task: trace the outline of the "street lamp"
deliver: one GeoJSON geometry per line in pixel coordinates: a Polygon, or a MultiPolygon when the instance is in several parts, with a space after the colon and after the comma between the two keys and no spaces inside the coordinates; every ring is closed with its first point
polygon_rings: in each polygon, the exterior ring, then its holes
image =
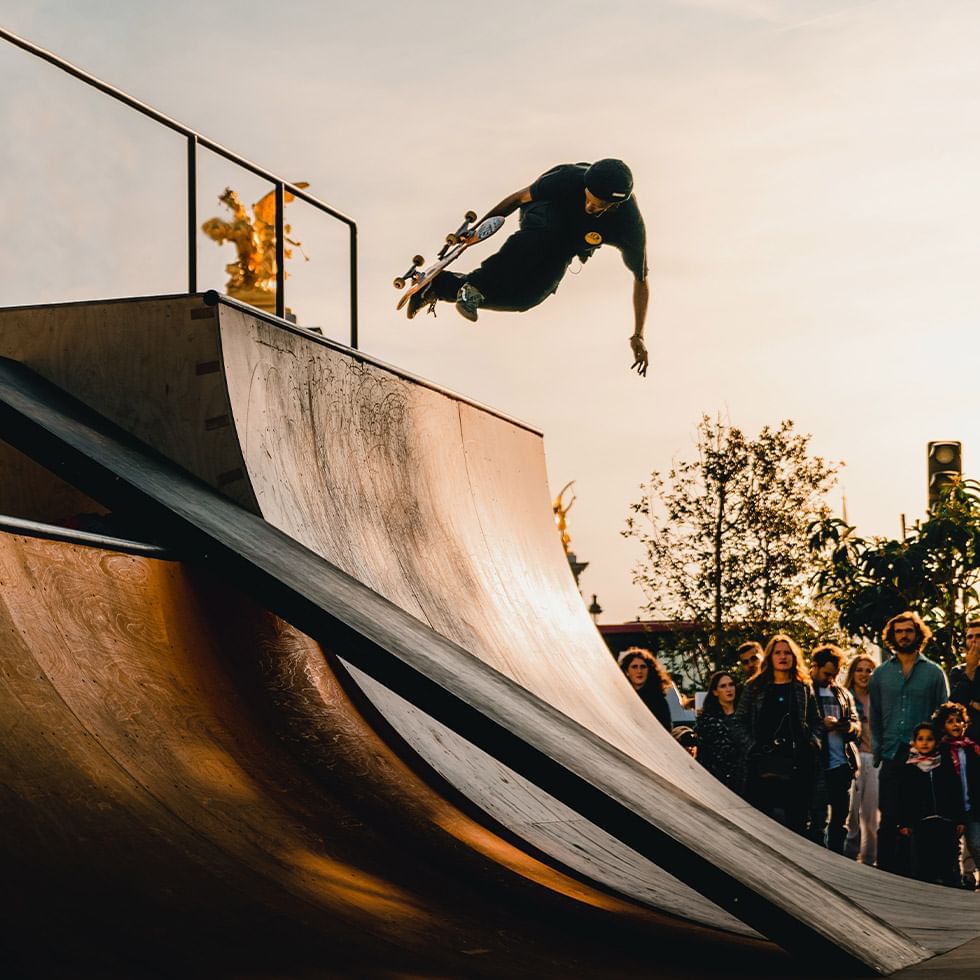
{"type": "Polygon", "coordinates": [[[592,618],[595,625],[597,625],[598,616],[603,612],[602,608],[598,603],[596,594],[592,594],[592,602],[588,608],[588,612],[592,618]]]}

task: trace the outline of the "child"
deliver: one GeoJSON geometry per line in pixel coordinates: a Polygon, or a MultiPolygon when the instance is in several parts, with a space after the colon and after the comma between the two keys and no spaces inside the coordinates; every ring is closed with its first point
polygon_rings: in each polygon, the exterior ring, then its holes
{"type": "MultiPolygon", "coordinates": [[[[940,747],[945,756],[944,766],[948,760],[958,778],[963,796],[966,829],[965,840],[969,853],[975,862],[980,866],[980,745],[965,735],[970,719],[966,708],[959,703],[945,702],[933,713],[932,722],[942,735],[940,747]]],[[[971,869],[968,877],[964,875],[964,887],[975,887],[975,873],[971,869]]]]}
{"type": "Polygon", "coordinates": [[[959,839],[964,831],[965,815],[962,789],[959,778],[947,753],[940,752],[936,730],[930,722],[924,722],[916,726],[913,732],[908,760],[901,774],[899,788],[899,833],[904,837],[911,837],[913,875],[920,880],[956,887],[960,887],[959,856],[959,839]]]}

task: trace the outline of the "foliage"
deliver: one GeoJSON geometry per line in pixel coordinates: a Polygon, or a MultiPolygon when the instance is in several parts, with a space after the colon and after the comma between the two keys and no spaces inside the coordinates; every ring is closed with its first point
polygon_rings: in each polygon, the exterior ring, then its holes
{"type": "Polygon", "coordinates": [[[703,683],[714,669],[731,664],[737,644],[781,623],[797,624],[807,613],[807,584],[814,572],[817,559],[806,549],[811,522],[829,516],[824,496],[836,481],[838,465],[809,455],[810,436],[795,432],[793,421],[782,421],[777,428],[764,427],[756,438],[748,438],[740,429],[703,415],[697,429],[697,458],[674,464],[665,477],[655,471],[641,489],[644,496],[632,506],[623,535],[640,541],[646,556],[634,569],[633,581],[641,586],[649,601],[643,609],[653,617],[698,623],[701,628],[680,644],[686,672],[703,683]]]}
{"type": "Polygon", "coordinates": [[[935,632],[928,654],[948,666],[956,662],[956,649],[962,642],[966,620],[977,613],[980,576],[980,483],[962,480],[944,489],[930,516],[901,541],[880,538],[864,539],[854,534],[855,529],[843,522],[826,518],[813,524],[810,551],[825,560],[825,566],[814,575],[813,582],[818,594],[829,599],[838,611],[842,627],[853,633],[878,642],[887,619],[908,609],[917,611],[935,632]]]}

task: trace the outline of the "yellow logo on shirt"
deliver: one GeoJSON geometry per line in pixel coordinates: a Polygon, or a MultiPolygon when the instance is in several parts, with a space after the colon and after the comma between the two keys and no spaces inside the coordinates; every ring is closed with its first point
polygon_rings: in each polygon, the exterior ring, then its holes
{"type": "Polygon", "coordinates": [[[585,234],[585,241],[591,246],[598,246],[602,244],[603,240],[602,235],[595,231],[590,231],[585,234]]]}

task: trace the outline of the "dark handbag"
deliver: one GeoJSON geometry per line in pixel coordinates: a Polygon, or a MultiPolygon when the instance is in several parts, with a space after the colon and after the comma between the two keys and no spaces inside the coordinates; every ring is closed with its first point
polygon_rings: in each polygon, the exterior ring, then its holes
{"type": "Polygon", "coordinates": [[[798,770],[795,747],[792,737],[784,728],[788,721],[788,715],[784,715],[771,739],[766,745],[756,749],[749,755],[748,766],[750,776],[756,779],[772,782],[789,782],[798,770]]]}

